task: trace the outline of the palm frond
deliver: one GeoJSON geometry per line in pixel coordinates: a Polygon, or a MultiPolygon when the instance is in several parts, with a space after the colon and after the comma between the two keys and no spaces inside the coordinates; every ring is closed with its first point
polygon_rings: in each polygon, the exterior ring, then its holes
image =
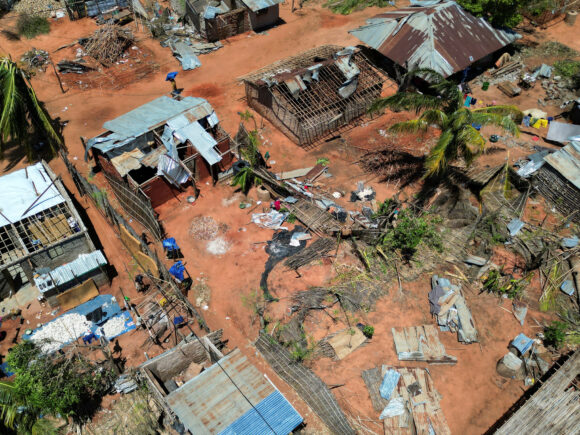
{"type": "Polygon", "coordinates": [[[19,113],[22,100],[19,87],[17,83],[18,79],[15,64],[3,58],[0,64],[0,77],[2,81],[1,85],[2,99],[2,110],[0,116],[0,132],[3,142],[7,141],[12,136],[18,136],[21,129],[16,127],[14,121],[16,117],[20,118],[19,113]]]}
{"type": "Polygon", "coordinates": [[[494,125],[500,127],[512,135],[518,137],[520,133],[519,129],[516,123],[508,116],[500,114],[480,112],[474,112],[472,115],[473,121],[482,125],[494,125]]]}
{"type": "Polygon", "coordinates": [[[424,164],[425,170],[424,178],[436,177],[444,174],[447,169],[448,163],[449,148],[452,144],[454,140],[454,136],[453,132],[449,130],[446,130],[442,132],[436,145],[432,148],[427,157],[424,164]]]}
{"type": "Polygon", "coordinates": [[[422,131],[426,131],[429,126],[429,123],[420,119],[415,120],[411,120],[397,123],[389,127],[389,131],[400,133],[400,132],[411,133],[416,133],[422,131]]]}
{"type": "Polygon", "coordinates": [[[45,419],[47,418],[43,418],[35,421],[35,422],[31,429],[31,435],[58,435],[60,432],[55,423],[51,420],[45,419]]]}
{"type": "Polygon", "coordinates": [[[35,92],[31,85],[25,77],[23,72],[19,72],[22,74],[24,80],[27,85],[27,95],[29,99],[28,110],[32,121],[39,130],[45,133],[50,144],[52,151],[56,152],[55,146],[62,146],[63,144],[61,138],[54,128],[53,122],[38,100],[35,92]]]}
{"type": "Polygon", "coordinates": [[[439,84],[447,81],[441,74],[437,72],[432,69],[426,68],[417,68],[412,70],[405,74],[404,78],[407,80],[411,80],[416,77],[420,78],[433,85],[439,84]]]}
{"type": "Polygon", "coordinates": [[[448,120],[448,116],[441,110],[437,109],[429,109],[424,112],[419,118],[429,124],[435,124],[441,128],[444,129],[446,125],[448,120]]]}
{"type": "Polygon", "coordinates": [[[443,105],[443,101],[436,97],[417,93],[405,92],[400,92],[389,97],[375,100],[369,108],[369,113],[376,113],[388,108],[392,110],[414,110],[418,113],[426,109],[432,109],[441,107],[443,105]]]}
{"type": "Polygon", "coordinates": [[[451,128],[457,131],[461,130],[464,125],[469,125],[473,122],[472,117],[472,113],[469,109],[465,108],[461,108],[452,114],[450,122],[451,128]]]}
{"type": "Polygon", "coordinates": [[[16,390],[12,382],[0,381],[0,418],[5,426],[11,429],[15,428],[15,423],[18,413],[19,404],[16,398],[16,390]]]}
{"type": "Polygon", "coordinates": [[[486,142],[480,132],[470,125],[466,125],[457,133],[456,137],[458,145],[458,150],[468,166],[472,163],[475,157],[479,155],[485,150],[486,142]]]}
{"type": "Polygon", "coordinates": [[[510,117],[515,123],[520,124],[524,116],[522,112],[517,106],[511,105],[501,105],[499,106],[492,106],[473,110],[474,113],[485,113],[501,115],[510,117]]]}

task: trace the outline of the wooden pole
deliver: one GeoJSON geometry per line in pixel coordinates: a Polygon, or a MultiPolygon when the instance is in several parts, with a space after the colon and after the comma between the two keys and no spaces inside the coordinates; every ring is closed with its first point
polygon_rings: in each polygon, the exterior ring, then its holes
{"type": "Polygon", "coordinates": [[[53,68],[55,74],[57,78],[61,91],[63,94],[67,92],[64,90],[62,82],[59,74],[58,73],[53,61],[52,58],[49,57],[50,62],[53,68]]]}

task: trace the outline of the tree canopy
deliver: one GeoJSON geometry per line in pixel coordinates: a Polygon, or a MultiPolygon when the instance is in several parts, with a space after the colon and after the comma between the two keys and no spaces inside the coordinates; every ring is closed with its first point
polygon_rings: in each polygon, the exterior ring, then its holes
{"type": "Polygon", "coordinates": [[[12,429],[16,428],[19,433],[29,433],[41,415],[69,418],[79,422],[91,415],[100,399],[106,392],[111,384],[112,373],[78,355],[43,354],[32,341],[25,341],[14,346],[7,356],[8,367],[16,374],[12,382],[0,382],[0,415],[5,426],[12,429]]]}
{"type": "Polygon", "coordinates": [[[425,178],[431,178],[444,176],[451,162],[461,159],[468,165],[485,150],[486,142],[476,126],[495,125],[515,136],[520,135],[516,121],[520,123],[523,116],[520,110],[514,106],[493,106],[476,109],[465,107],[463,103],[463,95],[456,84],[444,78],[435,71],[427,69],[418,69],[408,73],[405,77],[404,83],[400,91],[393,96],[376,100],[370,108],[370,112],[376,112],[388,107],[394,110],[414,110],[420,116],[416,119],[397,123],[389,127],[392,132],[425,132],[431,125],[442,131],[436,144],[430,151],[425,162],[425,178]],[[407,92],[405,88],[416,77],[429,83],[425,93],[407,92]]]}
{"type": "Polygon", "coordinates": [[[3,158],[3,153],[8,142],[13,141],[24,148],[30,162],[35,154],[35,141],[42,141],[47,143],[53,153],[63,144],[62,140],[51,118],[37,98],[36,94],[23,70],[18,67],[15,62],[8,58],[0,58],[0,159],[3,158]]]}
{"type": "Polygon", "coordinates": [[[457,3],[466,10],[476,16],[486,18],[494,27],[513,27],[517,25],[522,21],[522,17],[520,13],[521,8],[529,2],[529,0],[457,0],[457,3]]]}

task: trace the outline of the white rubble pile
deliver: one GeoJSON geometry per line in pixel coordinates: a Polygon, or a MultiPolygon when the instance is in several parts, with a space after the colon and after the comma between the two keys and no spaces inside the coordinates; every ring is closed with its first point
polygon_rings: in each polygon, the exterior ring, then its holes
{"type": "Polygon", "coordinates": [[[125,316],[115,316],[107,321],[102,327],[107,338],[112,338],[122,333],[125,328],[125,316]]]}

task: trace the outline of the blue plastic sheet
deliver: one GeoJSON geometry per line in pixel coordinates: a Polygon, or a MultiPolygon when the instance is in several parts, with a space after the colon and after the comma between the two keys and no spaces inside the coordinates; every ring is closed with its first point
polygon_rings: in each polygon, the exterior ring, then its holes
{"type": "Polygon", "coordinates": [[[573,248],[577,246],[579,242],[579,238],[576,236],[572,236],[574,237],[567,238],[563,238],[562,242],[562,246],[566,248],[573,248]]]}
{"type": "Polygon", "coordinates": [[[169,269],[169,273],[171,274],[180,281],[183,281],[185,268],[182,262],[183,261],[178,261],[169,269]]]}
{"type": "Polygon", "coordinates": [[[385,399],[385,400],[389,400],[391,395],[398,383],[400,378],[400,374],[395,370],[389,369],[385,374],[379,390],[381,397],[385,399]]]}
{"type": "Polygon", "coordinates": [[[164,240],[163,240],[162,244],[164,248],[168,249],[169,250],[178,250],[180,249],[176,242],[174,238],[168,238],[164,240]]]}

